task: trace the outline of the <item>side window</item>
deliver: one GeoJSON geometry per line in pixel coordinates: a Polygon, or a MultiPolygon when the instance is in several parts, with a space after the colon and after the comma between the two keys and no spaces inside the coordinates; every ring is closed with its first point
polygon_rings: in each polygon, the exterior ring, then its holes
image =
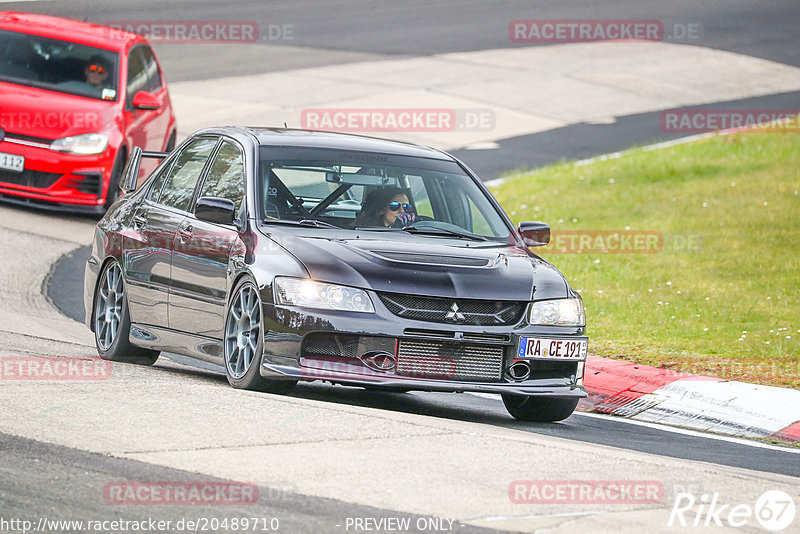
{"type": "Polygon", "coordinates": [[[126,98],[126,106],[131,107],[133,98],[136,93],[142,90],[147,90],[147,74],[140,49],[142,47],[135,47],[130,51],[128,61],[127,85],[126,98]]]}
{"type": "Polygon", "coordinates": [[[182,210],[187,212],[197,182],[210,154],[217,142],[217,138],[199,138],[186,146],[178,156],[169,173],[160,198],[160,203],[169,206],[182,210]]]}
{"type": "Polygon", "coordinates": [[[199,196],[221,197],[231,200],[238,208],[244,195],[244,167],[243,156],[240,149],[232,143],[225,141],[221,145],[203,185],[199,196]]]}
{"type": "Polygon", "coordinates": [[[172,164],[169,164],[164,167],[154,179],[149,191],[146,196],[147,199],[158,203],[162,188],[172,166],[172,164]]]}
{"type": "Polygon", "coordinates": [[[143,67],[147,77],[147,82],[145,90],[154,93],[160,90],[162,87],[161,73],[151,49],[147,46],[141,46],[139,49],[142,55],[143,67]]]}
{"type": "Polygon", "coordinates": [[[484,216],[481,210],[477,207],[471,197],[469,200],[471,224],[472,228],[467,228],[467,230],[479,235],[495,235],[490,225],[484,216]]]}
{"type": "Polygon", "coordinates": [[[405,175],[408,182],[415,209],[417,214],[433,219],[434,217],[428,192],[426,188],[425,183],[421,176],[405,175]]]}

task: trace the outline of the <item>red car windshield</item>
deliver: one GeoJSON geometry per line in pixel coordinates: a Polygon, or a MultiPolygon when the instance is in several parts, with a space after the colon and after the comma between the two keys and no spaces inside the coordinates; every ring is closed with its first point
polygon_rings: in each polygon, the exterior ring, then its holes
{"type": "Polygon", "coordinates": [[[21,33],[0,30],[0,80],[65,93],[104,100],[117,100],[118,92],[118,77],[119,54],[93,47],[21,33]]]}

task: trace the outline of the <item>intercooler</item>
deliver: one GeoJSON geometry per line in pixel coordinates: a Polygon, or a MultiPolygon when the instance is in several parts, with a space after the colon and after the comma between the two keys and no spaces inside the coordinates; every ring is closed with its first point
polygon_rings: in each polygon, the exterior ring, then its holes
{"type": "Polygon", "coordinates": [[[463,343],[429,340],[410,340],[400,339],[398,349],[397,374],[416,378],[484,382],[502,382],[503,358],[503,346],[463,343]]]}

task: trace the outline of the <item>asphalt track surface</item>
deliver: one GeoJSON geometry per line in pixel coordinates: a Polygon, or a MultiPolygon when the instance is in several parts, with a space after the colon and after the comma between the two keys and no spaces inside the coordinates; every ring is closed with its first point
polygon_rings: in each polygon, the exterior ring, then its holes
{"type": "MultiPolygon", "coordinates": [[[[721,5],[718,0],[646,1],[628,0],[572,1],[426,0],[361,2],[357,1],[310,1],[159,2],[149,1],[135,3],[114,1],[100,3],[77,1],[7,4],[7,8],[46,13],[97,22],[119,21],[240,20],[255,21],[263,34],[256,45],[221,44],[217,45],[163,44],[155,46],[169,82],[216,78],[371,60],[529,46],[510,41],[508,34],[509,22],[519,19],[644,19],[661,21],[665,26],[665,40],[738,53],[800,67],[799,30],[800,4],[792,1],[730,0],[721,5]],[[669,29],[676,26],[683,27],[693,24],[700,29],[696,39],[670,39],[669,29]],[[270,36],[270,28],[291,26],[291,39],[270,36]]],[[[603,125],[579,124],[535,134],[500,140],[496,150],[457,150],[453,152],[485,180],[497,178],[503,171],[535,167],[566,160],[578,159],[679,137],[661,130],[655,112],[616,118],[616,123],[603,125]]],[[[698,108],[745,107],[759,109],[796,109],[798,92],[731,102],[719,102],[698,108]]]]}
{"type": "MultiPolygon", "coordinates": [[[[261,35],[263,45],[286,45],[355,54],[394,56],[421,56],[441,53],[527,46],[511,42],[508,37],[508,23],[517,19],[641,19],[701,24],[700,38],[692,44],[754,56],[800,67],[800,51],[797,46],[798,4],[790,0],[730,0],[721,5],[717,0],[675,0],[668,2],[656,0],[555,0],[541,1],[519,0],[414,0],[403,1],[379,0],[374,2],[325,0],[200,2],[189,0],[166,2],[146,0],[135,3],[113,0],[104,2],[69,1],[4,4],[9,9],[52,14],[95,22],[137,20],[244,20],[256,22],[264,34],[270,25],[293,25],[292,40],[270,39],[268,35],[261,35]]],[[[238,57],[236,49],[210,56],[206,47],[192,55],[190,45],[165,54],[160,52],[169,81],[214,78],[245,73],[285,70],[285,64],[277,64],[268,56],[250,58],[246,64],[225,59],[238,57]]],[[[316,64],[311,56],[296,60],[294,68],[316,64]]]]}
{"type": "MultiPolygon", "coordinates": [[[[258,502],[224,506],[190,504],[153,507],[108,504],[104,490],[109,481],[145,480],[158,481],[185,481],[191,483],[222,483],[226,481],[127,459],[122,459],[44,443],[0,433],[0,451],[4,452],[0,467],[0,500],[3,518],[22,518],[37,524],[40,517],[54,520],[104,518],[143,522],[151,518],[161,521],[170,521],[176,526],[181,519],[197,521],[201,518],[253,518],[278,519],[281,532],[330,532],[345,524],[348,517],[397,518],[397,512],[296,494],[273,488],[260,487],[252,493],[258,496],[258,502]]],[[[456,531],[468,533],[495,532],[492,530],[461,524],[456,531]]],[[[421,516],[401,514],[415,523],[421,516]]]]}
{"type": "MultiPolygon", "coordinates": [[[[761,448],[746,440],[725,441],[696,433],[678,433],[671,429],[650,425],[640,425],[611,417],[576,414],[559,424],[535,425],[517,422],[511,419],[497,396],[484,397],[466,394],[451,394],[418,392],[404,395],[368,392],[358,388],[337,387],[315,383],[301,385],[294,396],[327,402],[349,404],[500,426],[546,435],[623,448],[631,450],[749,469],[800,476],[800,449],[783,451],[777,447],[761,448]]],[[[61,312],[77,321],[82,321],[84,309],[82,298],[83,268],[90,252],[89,247],[83,247],[67,255],[56,264],[47,283],[46,294],[61,312]]],[[[199,369],[210,379],[218,381],[221,387],[228,387],[222,367],[178,355],[168,354],[170,360],[199,369]]]]}
{"type": "MultiPolygon", "coordinates": [[[[292,42],[264,42],[244,50],[236,45],[196,48],[187,45],[159,46],[159,56],[170,81],[184,81],[359,61],[520,46],[507,40],[508,21],[520,18],[624,18],[700,22],[704,30],[701,45],[800,66],[797,23],[800,18],[800,5],[796,2],[729,1],[721,11],[717,1],[527,2],[436,1],[386,2],[363,3],[357,2],[137,2],[39,2],[2,5],[7,9],[43,12],[100,22],[108,20],[146,20],[227,19],[254,20],[261,26],[290,24],[295,28],[292,42]]],[[[676,458],[800,477],[800,457],[795,451],[620,421],[612,418],[577,414],[561,423],[549,425],[524,424],[511,420],[498,400],[472,395],[414,393],[401,395],[367,393],[359,389],[312,384],[300,386],[293,396],[334,404],[361,406],[500,427],[676,458]]],[[[110,509],[97,494],[107,480],[204,480],[198,474],[0,434],[0,500],[4,517],[50,514],[54,517],[118,517],[142,520],[153,513],[145,508],[110,509]]],[[[498,150],[455,152],[486,179],[510,169],[539,166],[565,159],[576,159],[672,138],[659,130],[653,113],[618,118],[614,124],[579,124],[537,134],[500,140],[498,150]]],[[[261,487],[259,492],[272,498],[261,500],[256,514],[251,506],[239,510],[225,509],[225,515],[278,515],[287,532],[326,532],[349,516],[396,517],[399,513],[261,487]]],[[[66,316],[81,320],[83,265],[88,251],[84,246],[55,265],[47,284],[47,295],[66,316]]],[[[196,368],[179,372],[189,379],[198,378],[228,388],[220,368],[169,354],[167,359],[196,368]]],[[[786,93],[727,104],[745,107],[796,107],[800,93],[786,93]]],[[[160,509],[159,520],[192,516],[212,517],[220,511],[196,507],[160,509]]],[[[474,526],[461,526],[458,531],[480,531],[474,526]]]]}

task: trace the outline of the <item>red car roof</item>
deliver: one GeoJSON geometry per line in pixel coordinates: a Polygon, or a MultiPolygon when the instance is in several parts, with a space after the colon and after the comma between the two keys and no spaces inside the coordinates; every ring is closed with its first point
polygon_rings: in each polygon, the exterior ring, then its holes
{"type": "Polygon", "coordinates": [[[18,12],[2,11],[0,15],[0,29],[18,32],[67,41],[113,51],[123,51],[128,43],[135,41],[147,41],[140,35],[118,29],[91,23],[53,16],[18,12]]]}

